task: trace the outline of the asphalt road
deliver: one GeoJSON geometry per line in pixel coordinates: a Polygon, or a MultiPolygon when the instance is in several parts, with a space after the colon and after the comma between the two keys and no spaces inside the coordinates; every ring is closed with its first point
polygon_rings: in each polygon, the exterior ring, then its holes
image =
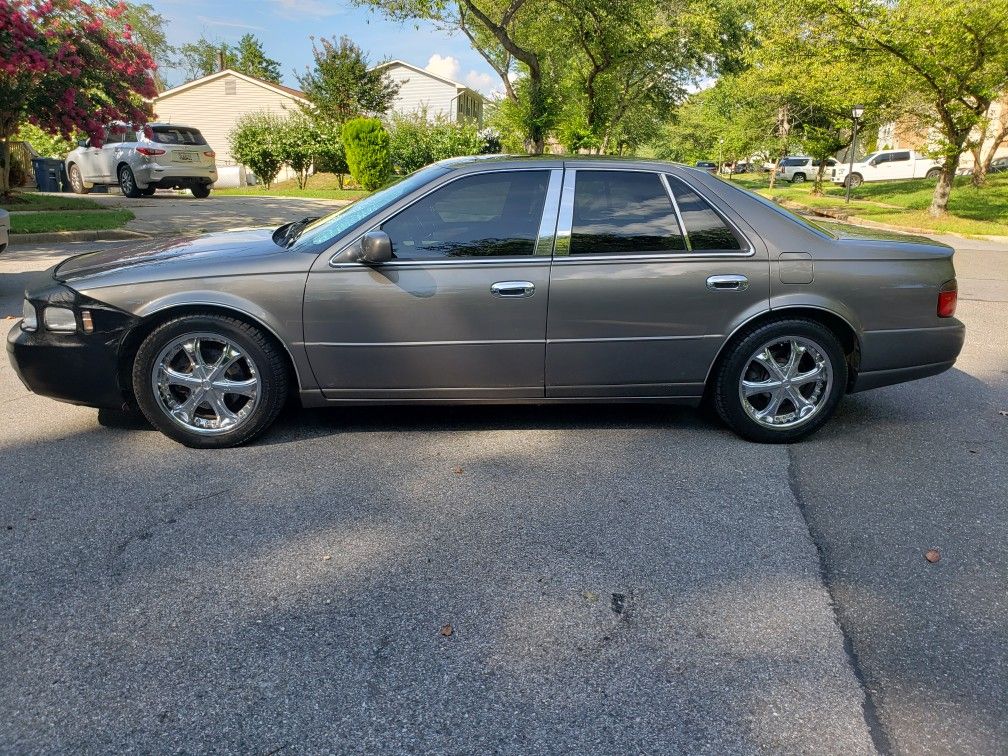
{"type": "MultiPolygon", "coordinates": [[[[983,244],[956,242],[967,346],[956,369],[936,378],[848,397],[833,422],[810,440],[792,447],[748,445],[696,411],[661,407],[394,408],[289,412],[262,441],[248,448],[211,452],[184,449],[143,426],[98,421],[97,412],[36,398],[22,388],[4,359],[0,365],[0,748],[4,752],[499,752],[998,753],[1008,749],[1008,557],[1008,310],[1008,250],[982,251],[983,244]],[[930,565],[922,555],[940,548],[942,561],[930,565]]],[[[17,250],[0,255],[0,313],[17,313],[25,274],[83,246],[17,250]]]]}

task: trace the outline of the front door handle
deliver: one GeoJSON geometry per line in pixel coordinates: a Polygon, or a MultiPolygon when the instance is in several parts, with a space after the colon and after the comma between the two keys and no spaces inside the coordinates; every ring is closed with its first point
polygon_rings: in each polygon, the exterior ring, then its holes
{"type": "Polygon", "coordinates": [[[726,274],[724,275],[714,275],[707,278],[706,283],[708,289],[718,291],[743,291],[747,289],[749,284],[747,276],[736,274],[726,274]]]}
{"type": "Polygon", "coordinates": [[[492,284],[490,288],[492,295],[501,298],[513,298],[530,297],[534,294],[535,288],[534,283],[527,281],[500,281],[492,284]]]}

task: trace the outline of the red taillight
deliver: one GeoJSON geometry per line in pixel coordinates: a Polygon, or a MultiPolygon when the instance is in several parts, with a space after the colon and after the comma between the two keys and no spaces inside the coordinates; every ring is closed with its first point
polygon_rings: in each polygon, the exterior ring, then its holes
{"type": "Polygon", "coordinates": [[[138,153],[148,157],[165,154],[166,151],[164,149],[160,149],[144,147],[137,147],[136,150],[138,153]]]}
{"type": "Polygon", "coordinates": [[[211,150],[208,150],[203,152],[204,157],[213,158],[215,157],[215,152],[211,150]]]}
{"type": "Polygon", "coordinates": [[[954,279],[942,285],[939,291],[937,305],[937,313],[938,317],[945,318],[952,317],[955,313],[957,301],[957,281],[954,279]]]}

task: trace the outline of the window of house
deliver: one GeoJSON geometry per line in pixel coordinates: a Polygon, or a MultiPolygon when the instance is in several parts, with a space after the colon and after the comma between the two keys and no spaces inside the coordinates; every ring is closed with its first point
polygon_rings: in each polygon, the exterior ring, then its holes
{"type": "Polygon", "coordinates": [[[743,248],[740,239],[708,202],[702,198],[685,183],[676,177],[669,175],[668,180],[680,212],[693,251],[734,251],[743,248]]]}
{"type": "Polygon", "coordinates": [[[416,260],[474,257],[523,256],[534,254],[549,178],[548,170],[492,172],[463,177],[447,184],[416,201],[380,226],[390,237],[395,259],[416,260]]]}
{"type": "Polygon", "coordinates": [[[232,78],[229,78],[224,81],[224,95],[236,95],[236,80],[232,78]]]}
{"type": "Polygon", "coordinates": [[[645,172],[581,170],[577,171],[570,244],[570,255],[619,253],[626,254],[677,252],[687,249],[670,199],[658,174],[645,172]]]}

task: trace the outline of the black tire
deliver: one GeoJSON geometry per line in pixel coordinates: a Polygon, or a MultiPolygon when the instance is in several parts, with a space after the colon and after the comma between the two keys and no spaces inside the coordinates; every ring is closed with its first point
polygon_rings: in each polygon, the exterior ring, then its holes
{"type": "Polygon", "coordinates": [[[72,164],[69,168],[68,177],[74,193],[83,195],[89,193],[90,189],[85,186],[79,168],[76,164],[72,164]]]}
{"type": "Polygon", "coordinates": [[[133,173],[131,169],[128,165],[124,165],[119,168],[118,175],[119,186],[122,193],[125,197],[132,198],[138,198],[142,196],[141,191],[138,187],[133,173]]]}
{"type": "Polygon", "coordinates": [[[207,198],[211,192],[211,184],[198,184],[191,187],[191,191],[194,197],[199,198],[207,198]]]}
{"type": "Polygon", "coordinates": [[[854,173],[845,179],[845,186],[849,185],[852,188],[857,188],[863,184],[863,178],[860,174],[854,173]]]}
{"type": "Polygon", "coordinates": [[[794,174],[791,180],[791,183],[804,183],[806,180],[806,174],[798,172],[794,174]]]}
{"type": "Polygon", "coordinates": [[[940,168],[933,168],[928,170],[926,174],[926,178],[931,179],[936,179],[940,176],[942,172],[940,168]]]}
{"type": "Polygon", "coordinates": [[[142,342],[133,364],[132,379],[135,402],[149,422],[167,436],[187,446],[195,448],[220,448],[240,445],[256,437],[272,424],[288,399],[288,375],[287,364],[281,348],[259,328],[232,317],[214,313],[179,316],[160,325],[142,342]],[[258,402],[245,418],[230,430],[223,430],[207,435],[193,430],[171,416],[163,406],[152,377],[156,361],[164,349],[180,338],[193,333],[221,336],[231,341],[250,357],[256,369],[258,402]]]}
{"type": "Polygon", "coordinates": [[[148,187],[140,190],[142,196],[149,197],[154,195],[156,191],[156,186],[148,186],[148,187]]]}
{"type": "MultiPolygon", "coordinates": [[[[743,331],[732,343],[715,376],[712,396],[716,410],[725,423],[740,436],[749,440],[766,443],[791,443],[812,434],[828,421],[835,411],[846,390],[848,375],[848,367],[843,348],[836,335],[821,323],[809,319],[795,318],[772,321],[743,331]],[[776,339],[796,338],[813,344],[829,362],[831,377],[828,389],[824,387],[813,414],[806,419],[786,427],[773,428],[758,422],[746,411],[741,394],[742,373],[750,368],[752,358],[762,346],[776,339]]],[[[790,408],[797,409],[792,402],[790,408]]]]}

